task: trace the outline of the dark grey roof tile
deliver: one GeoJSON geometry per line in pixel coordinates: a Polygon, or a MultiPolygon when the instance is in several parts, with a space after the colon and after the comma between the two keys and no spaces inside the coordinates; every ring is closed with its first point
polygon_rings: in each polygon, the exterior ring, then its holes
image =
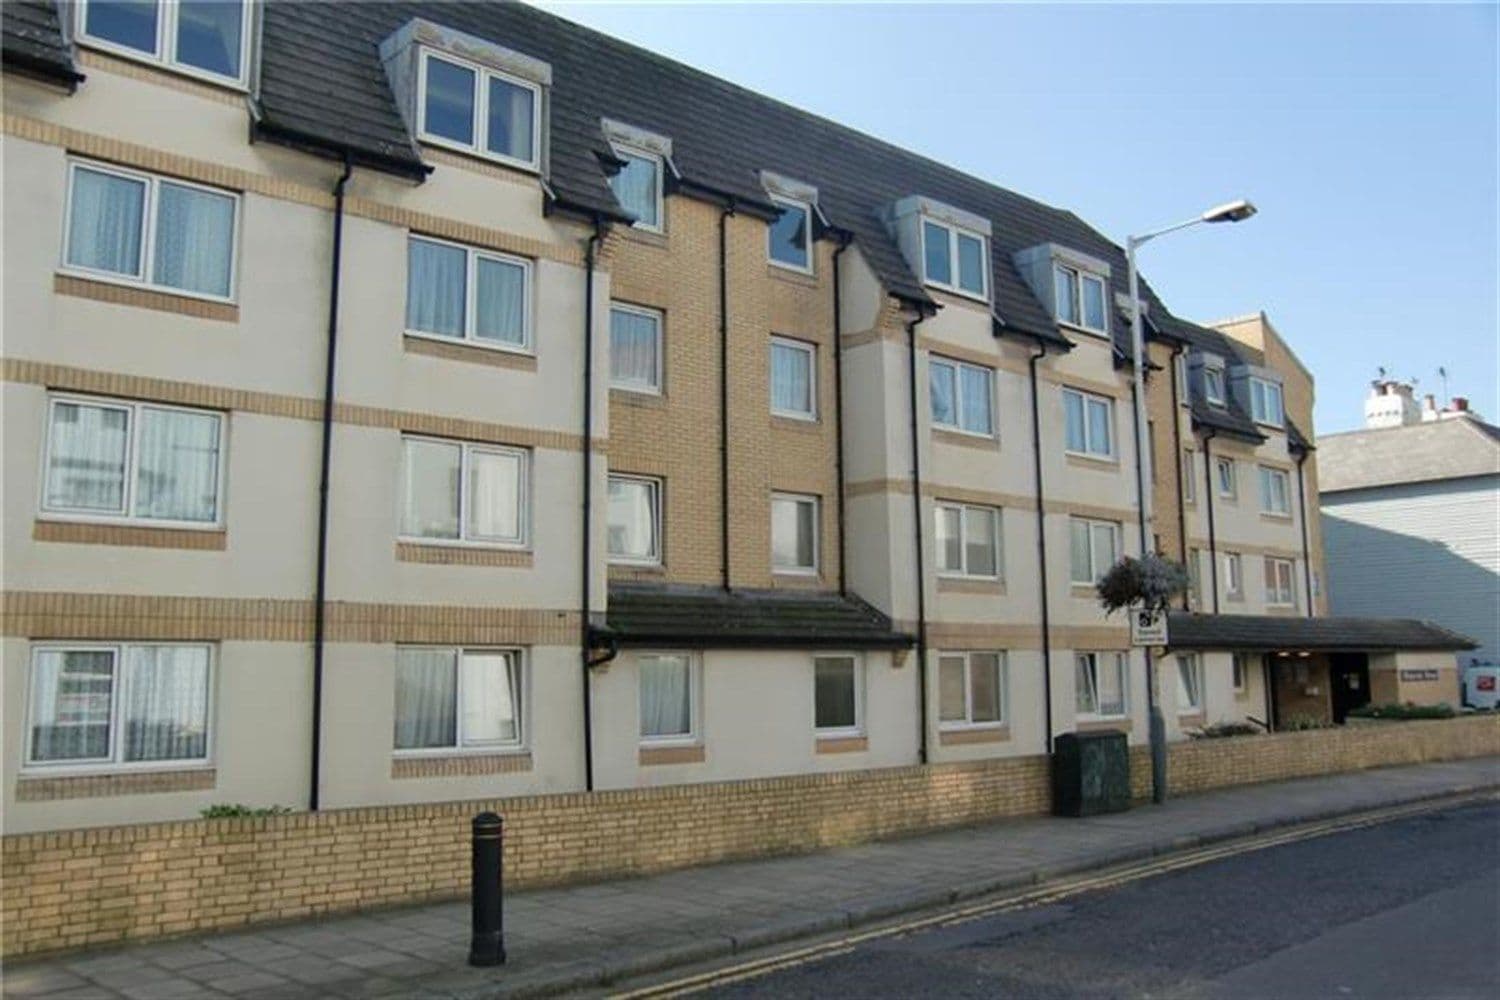
{"type": "Polygon", "coordinates": [[[1168,631],[1171,648],[1187,650],[1328,651],[1457,650],[1478,648],[1475,640],[1425,620],[1348,617],[1293,617],[1254,615],[1220,615],[1174,612],[1169,614],[1168,631]]]}

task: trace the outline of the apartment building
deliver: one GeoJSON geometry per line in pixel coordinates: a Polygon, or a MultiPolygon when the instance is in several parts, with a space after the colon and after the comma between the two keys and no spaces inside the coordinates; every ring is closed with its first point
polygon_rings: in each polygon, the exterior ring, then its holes
{"type": "MultiPolygon", "coordinates": [[[[1101,614],[1092,584],[1117,557],[1142,551],[1122,250],[1074,216],[532,9],[510,4],[42,3],[5,4],[4,803],[8,831],[185,817],[216,803],[322,808],[629,787],[1044,753],[1056,733],[1106,727],[1146,740],[1147,669],[1122,620],[1101,614]]],[[[1205,328],[1174,317],[1148,289],[1150,435],[1157,505],[1151,543],[1188,557],[1200,583],[1160,669],[1171,736],[1217,721],[1330,711],[1328,659],[1353,647],[1440,658],[1465,640],[1425,624],[1323,620],[1314,451],[1310,445],[1312,380],[1262,316],[1205,328]]]]}

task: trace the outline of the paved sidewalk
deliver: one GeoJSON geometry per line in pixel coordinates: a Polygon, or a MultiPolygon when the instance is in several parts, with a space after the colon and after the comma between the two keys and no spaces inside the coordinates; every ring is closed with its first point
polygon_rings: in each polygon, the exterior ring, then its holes
{"type": "Polygon", "coordinates": [[[535,996],[581,990],[623,977],[713,958],[1079,871],[1280,826],[1467,791],[1500,787],[1500,757],[1388,769],[1219,791],[1092,819],[1038,818],[1012,821],[804,856],[727,864],[597,885],[514,894],[506,903],[508,965],[487,971],[467,968],[468,903],[432,905],[200,937],[33,962],[12,963],[2,974],[5,997],[165,999],[208,997],[272,998],[408,996],[426,998],[535,996]]]}

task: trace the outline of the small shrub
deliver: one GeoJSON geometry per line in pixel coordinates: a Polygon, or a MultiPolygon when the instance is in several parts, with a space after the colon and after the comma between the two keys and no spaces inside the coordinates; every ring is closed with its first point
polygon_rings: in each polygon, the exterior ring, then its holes
{"type": "Polygon", "coordinates": [[[1286,719],[1281,721],[1277,728],[1281,731],[1307,731],[1334,728],[1334,724],[1330,721],[1308,714],[1291,715],[1286,719]]]}
{"type": "Polygon", "coordinates": [[[293,812],[292,808],[278,805],[263,807],[252,807],[241,804],[216,804],[200,810],[200,817],[208,819],[258,817],[284,815],[293,812]]]}
{"type": "Polygon", "coordinates": [[[1453,718],[1456,713],[1452,706],[1445,703],[1430,705],[1420,705],[1410,702],[1402,704],[1367,705],[1351,710],[1348,715],[1360,718],[1400,720],[1423,719],[1444,719],[1453,718]]]}
{"type": "Polygon", "coordinates": [[[1238,736],[1257,735],[1262,731],[1259,726],[1246,722],[1221,722],[1206,726],[1190,734],[1194,739],[1209,739],[1226,738],[1238,736]]]}

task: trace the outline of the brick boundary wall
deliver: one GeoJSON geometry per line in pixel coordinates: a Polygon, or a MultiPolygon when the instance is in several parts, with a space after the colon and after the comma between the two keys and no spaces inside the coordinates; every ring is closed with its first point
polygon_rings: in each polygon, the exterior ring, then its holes
{"type": "MultiPolygon", "coordinates": [[[[3,841],[3,951],[8,957],[214,930],[406,903],[458,898],[467,891],[470,818],[486,808],[506,817],[506,873],[509,887],[522,888],[642,874],[720,861],[796,853],[1047,811],[1050,806],[1047,760],[1033,757],[691,785],[403,806],[373,807],[249,819],[195,820],[4,836],[3,841]]],[[[1418,722],[1174,744],[1169,762],[1174,793],[1380,766],[1500,754],[1500,716],[1437,722],[1418,722]]],[[[1146,797],[1150,786],[1148,753],[1140,746],[1131,750],[1134,793],[1146,797]]]]}

